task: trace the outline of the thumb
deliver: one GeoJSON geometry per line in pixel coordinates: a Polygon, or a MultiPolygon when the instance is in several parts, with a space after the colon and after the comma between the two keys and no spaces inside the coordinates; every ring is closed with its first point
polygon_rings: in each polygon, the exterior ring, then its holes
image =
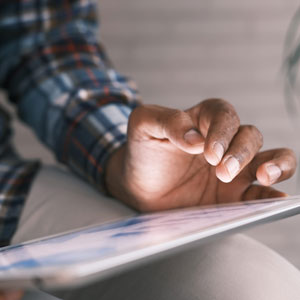
{"type": "Polygon", "coordinates": [[[190,115],[186,112],[180,110],[163,107],[155,105],[144,105],[135,109],[131,114],[128,127],[128,139],[138,140],[153,139],[168,140],[175,146],[185,152],[192,154],[199,154],[203,152],[204,148],[204,138],[197,129],[190,115]]]}

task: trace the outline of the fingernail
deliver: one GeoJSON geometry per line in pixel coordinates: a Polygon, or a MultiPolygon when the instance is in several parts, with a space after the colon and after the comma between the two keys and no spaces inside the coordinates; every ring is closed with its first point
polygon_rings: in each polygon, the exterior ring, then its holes
{"type": "Polygon", "coordinates": [[[196,130],[195,129],[191,129],[185,133],[184,136],[185,141],[192,145],[198,144],[203,142],[203,138],[201,134],[196,130]]]}
{"type": "Polygon", "coordinates": [[[220,162],[224,154],[224,149],[222,145],[220,143],[216,142],[215,144],[214,142],[213,149],[213,150],[217,158],[217,160],[215,164],[216,165],[220,162]]]}
{"type": "Polygon", "coordinates": [[[269,178],[269,179],[271,183],[275,182],[281,175],[282,173],[281,169],[278,166],[274,165],[270,165],[266,167],[267,171],[268,174],[269,178]]]}
{"type": "Polygon", "coordinates": [[[225,165],[227,169],[230,176],[231,181],[232,180],[238,172],[240,168],[240,166],[239,162],[235,157],[231,156],[226,160],[225,165]]]}

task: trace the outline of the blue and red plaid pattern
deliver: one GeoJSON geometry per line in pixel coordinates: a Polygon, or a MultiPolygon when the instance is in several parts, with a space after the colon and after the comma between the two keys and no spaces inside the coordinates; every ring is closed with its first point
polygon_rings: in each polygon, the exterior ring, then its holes
{"type": "Polygon", "coordinates": [[[10,117],[0,106],[0,247],[8,244],[15,231],[28,192],[33,179],[39,168],[39,161],[26,161],[21,159],[12,147],[10,139],[11,139],[10,117]]]}
{"type": "MultiPolygon", "coordinates": [[[[90,0],[22,0],[16,1],[0,0],[0,86],[6,90],[11,101],[16,104],[20,118],[32,128],[43,143],[53,150],[58,160],[66,164],[76,173],[98,187],[103,189],[103,175],[106,161],[111,153],[126,141],[126,134],[128,118],[131,112],[139,103],[139,96],[134,82],[120,74],[114,69],[106,54],[103,46],[97,39],[98,24],[96,18],[96,4],[90,0]]],[[[17,190],[18,176],[25,177],[24,173],[36,174],[32,170],[38,167],[36,162],[24,163],[24,171],[20,171],[21,165],[4,167],[4,176],[12,176],[8,184],[0,180],[0,197],[6,199],[8,189],[17,190]]],[[[0,230],[0,241],[5,235],[6,242],[11,237],[7,230],[0,230]]],[[[5,221],[8,217],[0,206],[0,220],[5,221]]],[[[6,209],[7,212],[13,210],[14,199],[11,203],[12,209],[6,209]]]]}

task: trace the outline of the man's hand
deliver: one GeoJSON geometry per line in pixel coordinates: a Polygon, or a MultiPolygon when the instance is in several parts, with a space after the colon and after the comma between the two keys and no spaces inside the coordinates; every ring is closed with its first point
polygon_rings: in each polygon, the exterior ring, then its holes
{"type": "Polygon", "coordinates": [[[241,201],[251,199],[286,196],[268,186],[291,177],[295,170],[296,162],[294,153],[288,149],[276,149],[258,153],[263,143],[263,138],[257,128],[251,125],[240,125],[239,117],[233,107],[228,102],[218,99],[209,99],[185,111],[150,105],[138,107],[131,114],[128,127],[128,142],[115,152],[110,159],[107,166],[106,182],[109,192],[115,197],[141,211],[152,211],[208,204],[241,201]],[[261,185],[253,185],[257,179],[261,185]]]}

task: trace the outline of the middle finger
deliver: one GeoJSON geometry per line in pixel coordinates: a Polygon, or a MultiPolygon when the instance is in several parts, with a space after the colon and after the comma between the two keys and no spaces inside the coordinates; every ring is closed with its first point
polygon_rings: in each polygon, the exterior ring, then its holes
{"type": "Polygon", "coordinates": [[[230,144],[228,149],[219,165],[216,168],[216,174],[219,179],[224,182],[231,182],[243,169],[254,157],[259,150],[262,146],[263,142],[262,136],[260,132],[255,126],[249,125],[240,126],[238,133],[234,137],[230,144]]]}

